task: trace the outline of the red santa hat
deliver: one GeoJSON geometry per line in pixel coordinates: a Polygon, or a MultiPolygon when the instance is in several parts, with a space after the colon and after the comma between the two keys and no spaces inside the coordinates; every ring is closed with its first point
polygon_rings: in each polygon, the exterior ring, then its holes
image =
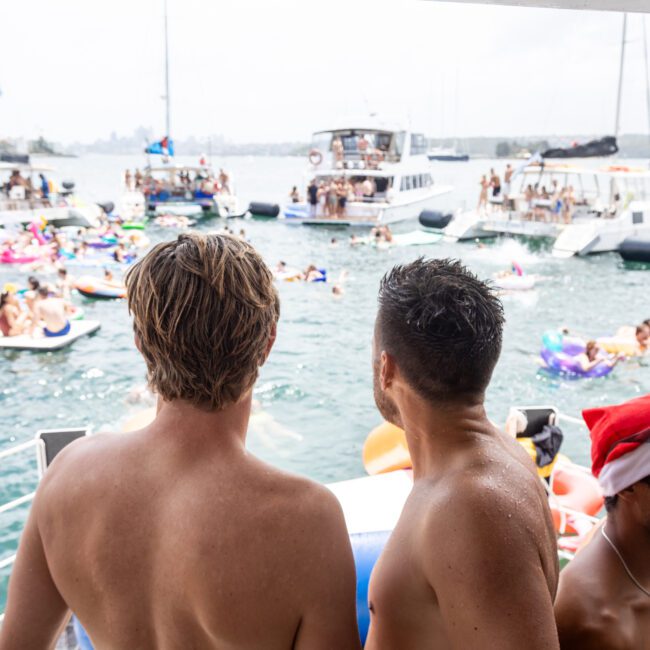
{"type": "Polygon", "coordinates": [[[650,394],[621,404],[584,410],[583,417],[590,430],[592,442],[592,472],[598,479],[605,496],[612,496],[632,485],[650,474],[650,394]]]}

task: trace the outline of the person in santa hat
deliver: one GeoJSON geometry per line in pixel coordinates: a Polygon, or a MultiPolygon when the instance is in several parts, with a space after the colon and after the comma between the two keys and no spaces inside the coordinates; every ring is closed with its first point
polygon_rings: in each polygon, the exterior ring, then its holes
{"type": "Polygon", "coordinates": [[[555,608],[561,647],[576,650],[640,650],[650,648],[650,394],[619,405],[595,408],[583,411],[583,417],[591,432],[592,446],[592,470],[603,490],[607,515],[590,540],[562,572],[555,608]]]}

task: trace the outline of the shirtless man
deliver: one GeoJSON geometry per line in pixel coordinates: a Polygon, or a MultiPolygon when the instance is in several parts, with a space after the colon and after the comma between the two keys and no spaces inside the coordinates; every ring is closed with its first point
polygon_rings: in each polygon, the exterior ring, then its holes
{"type": "Polygon", "coordinates": [[[253,385],[275,339],[279,304],[271,273],[255,250],[239,238],[222,235],[183,234],[175,241],[158,244],[127,276],[128,303],[134,319],[135,343],[146,360],[149,385],[160,397],[156,419],[143,429],[127,434],[97,434],[72,444],[57,456],[40,483],[21,541],[10,582],[6,615],[0,633],[0,650],[51,648],[72,609],[97,648],[175,650],[179,648],[353,650],[360,648],[355,609],[355,573],[349,539],[338,500],[325,488],[303,478],[282,472],[253,457],[245,448],[253,385]]]}
{"type": "Polygon", "coordinates": [[[561,647],[568,650],[647,650],[650,645],[650,500],[650,394],[620,405],[586,410],[583,415],[591,431],[592,445],[592,470],[598,478],[605,495],[606,520],[595,532],[587,544],[562,572],[555,608],[561,647]]]}
{"type": "Polygon", "coordinates": [[[68,315],[71,311],[71,305],[61,298],[55,297],[50,297],[48,287],[40,287],[37,293],[38,295],[34,305],[35,325],[40,321],[44,322],[43,333],[46,337],[52,337],[63,336],[69,333],[70,329],[70,323],[68,319],[68,315]]]}
{"type": "Polygon", "coordinates": [[[495,428],[487,418],[483,404],[485,391],[500,353],[504,318],[501,304],[488,287],[455,260],[420,260],[392,269],[381,282],[373,346],[375,400],[384,419],[404,429],[413,466],[414,485],[398,523],[374,569],[369,587],[370,629],[366,650],[478,649],[551,650],[559,648],[552,606],[558,579],[556,537],[545,491],[529,456],[515,440],[495,428]]]}

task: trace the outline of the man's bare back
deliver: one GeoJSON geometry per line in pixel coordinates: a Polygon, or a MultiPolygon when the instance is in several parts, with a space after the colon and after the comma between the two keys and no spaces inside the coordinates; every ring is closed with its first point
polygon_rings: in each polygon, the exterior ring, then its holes
{"type": "Polygon", "coordinates": [[[559,573],[555,535],[543,488],[529,459],[517,443],[495,432],[491,437],[479,436],[473,448],[448,459],[445,474],[416,480],[399,522],[372,576],[369,595],[372,617],[368,649],[398,648],[402,650],[431,648],[526,647],[522,640],[528,637],[537,639],[538,647],[553,647],[557,642],[552,629],[545,646],[543,631],[535,627],[536,603],[542,598],[551,611],[559,573]],[[532,566],[541,574],[537,584],[522,585],[516,578],[523,571],[530,571],[532,566]],[[486,617],[476,602],[503,608],[503,618],[486,617]],[[508,613],[510,607],[519,612],[528,601],[531,607],[530,616],[523,619],[508,613]],[[509,636],[520,644],[507,646],[500,641],[509,636]]]}
{"type": "Polygon", "coordinates": [[[49,297],[37,300],[35,304],[35,315],[44,322],[47,329],[53,332],[61,331],[67,323],[66,310],[66,304],[64,300],[60,298],[49,297]]]}
{"type": "Polygon", "coordinates": [[[121,435],[98,435],[74,443],[57,456],[40,484],[22,537],[10,581],[6,613],[0,633],[0,650],[39,650],[53,646],[71,608],[98,649],[262,649],[357,650],[359,646],[355,602],[355,572],[350,542],[339,503],[326,488],[267,466],[248,453],[245,446],[254,383],[274,344],[280,303],[271,272],[251,245],[237,237],[189,233],[159,244],[129,270],[126,280],[129,309],[133,317],[135,344],[145,359],[150,388],[160,396],[155,422],[140,431],[121,435]]]}
{"type": "MultiPolygon", "coordinates": [[[[347,534],[338,502],[325,488],[267,466],[236,445],[221,442],[221,431],[189,430],[163,410],[156,423],[143,430],[129,434],[101,434],[74,444],[60,455],[46,475],[26,534],[39,536],[55,589],[60,593],[59,607],[73,609],[98,649],[149,648],[355,648],[356,623],[354,619],[354,567],[347,534]],[[335,627],[330,624],[333,615],[342,619],[335,627]]],[[[39,553],[21,557],[15,572],[31,571],[37,565],[39,553]]]]}

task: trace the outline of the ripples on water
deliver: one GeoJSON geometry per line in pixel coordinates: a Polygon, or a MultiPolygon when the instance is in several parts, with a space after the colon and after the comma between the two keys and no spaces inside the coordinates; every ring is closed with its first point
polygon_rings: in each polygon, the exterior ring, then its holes
{"type": "MultiPolygon", "coordinates": [[[[576,417],[582,408],[625,400],[650,391],[650,369],[647,361],[624,363],[605,379],[569,381],[538,373],[537,356],[543,331],[564,324],[576,332],[597,337],[650,317],[650,309],[645,300],[650,272],[625,269],[617,255],[610,254],[584,259],[555,260],[543,246],[533,250],[516,241],[507,239],[479,249],[474,244],[442,244],[387,250],[347,246],[348,230],[316,229],[268,222],[235,220],[229,224],[236,230],[243,228],[271,266],[281,259],[302,269],[312,262],[327,269],[331,281],[344,269],[349,272],[343,297],[333,297],[330,284],[279,283],[282,311],[276,346],[257,383],[255,395],[263,410],[250,427],[249,446],[267,461],[325,482],[362,475],[361,448],[368,431],[382,420],[373,404],[370,347],[379,279],[393,264],[410,261],[419,255],[459,257],[482,278],[489,278],[516,258],[528,271],[545,277],[534,292],[503,297],[507,320],[503,352],[487,396],[489,417],[501,424],[511,405],[551,404],[576,417]],[[330,246],[332,236],[340,242],[330,246]]],[[[96,335],[78,340],[69,348],[54,353],[0,352],[0,402],[4,426],[0,434],[0,449],[30,439],[39,428],[91,425],[95,430],[111,430],[144,406],[127,403],[128,391],[144,382],[145,368],[133,345],[130,320],[124,302],[96,302],[79,299],[89,319],[101,320],[102,327],[96,335]]],[[[253,199],[280,201],[301,176],[302,160],[237,158],[226,161],[238,180],[243,206],[253,199]]],[[[78,181],[83,194],[97,200],[116,196],[118,175],[125,166],[141,163],[138,158],[99,157],[52,162],[78,181]]],[[[32,450],[1,462],[0,503],[31,490],[37,482],[32,450]]],[[[436,179],[456,183],[459,203],[473,204],[476,179],[491,161],[473,161],[467,165],[441,165],[436,179]]],[[[0,558],[14,549],[28,509],[22,508],[0,515],[0,558]]],[[[586,429],[567,424],[564,451],[578,462],[588,464],[589,444],[586,429]]],[[[0,268],[0,282],[17,281],[24,286],[24,275],[14,268],[0,268]]],[[[150,227],[152,241],[173,238],[176,232],[150,227]]],[[[8,569],[0,575],[0,606],[2,610],[8,569]]],[[[203,231],[220,227],[219,221],[201,225],[203,231]]],[[[401,225],[397,230],[408,231],[416,227],[415,222],[401,225]]]]}

